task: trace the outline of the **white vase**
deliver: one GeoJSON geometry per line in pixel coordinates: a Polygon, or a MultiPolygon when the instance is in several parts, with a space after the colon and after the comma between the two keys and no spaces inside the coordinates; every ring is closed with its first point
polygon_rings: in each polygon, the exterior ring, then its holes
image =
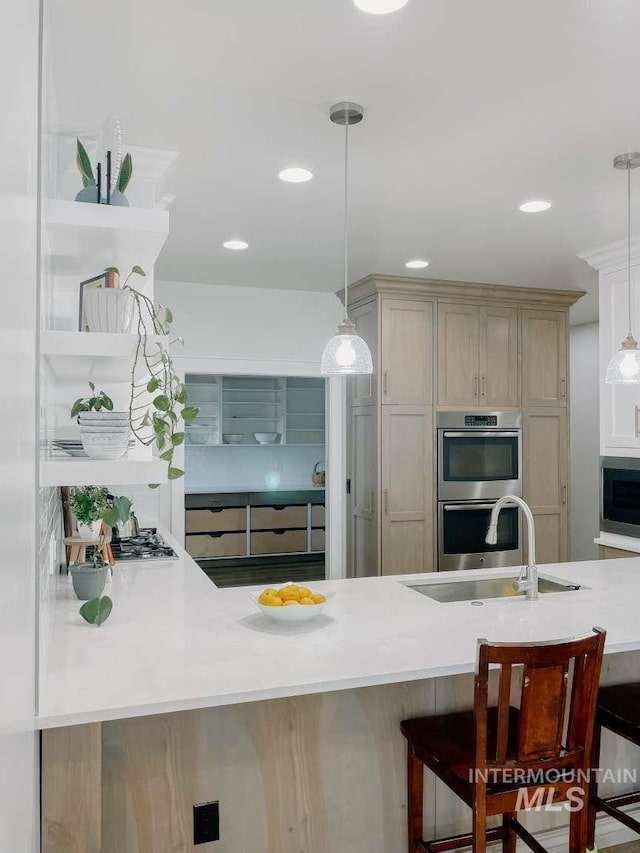
{"type": "Polygon", "coordinates": [[[87,524],[77,520],[78,537],[82,539],[93,540],[98,539],[102,521],[99,519],[89,524],[87,524]]]}
{"type": "Polygon", "coordinates": [[[133,314],[134,304],[133,296],[129,291],[116,288],[99,288],[85,293],[83,303],[86,320],[90,332],[125,333],[129,331],[133,314]]]}

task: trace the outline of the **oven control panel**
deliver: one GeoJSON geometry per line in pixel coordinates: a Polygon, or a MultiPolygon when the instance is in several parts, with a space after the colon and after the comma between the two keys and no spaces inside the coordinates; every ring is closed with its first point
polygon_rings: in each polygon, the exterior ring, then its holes
{"type": "Polygon", "coordinates": [[[497,427],[498,423],[498,417],[495,415],[465,415],[464,420],[465,426],[472,427],[497,427]]]}

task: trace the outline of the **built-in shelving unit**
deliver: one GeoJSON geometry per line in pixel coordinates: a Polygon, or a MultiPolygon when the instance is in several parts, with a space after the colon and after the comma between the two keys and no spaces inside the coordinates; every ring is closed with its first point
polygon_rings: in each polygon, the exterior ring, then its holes
{"type": "Polygon", "coordinates": [[[229,377],[189,374],[186,379],[191,401],[200,407],[200,413],[187,431],[187,445],[234,447],[292,445],[320,446],[325,444],[325,381],[319,378],[229,377]],[[280,439],[275,444],[262,445],[255,440],[254,433],[279,433],[280,439]],[[228,443],[224,436],[230,434],[243,435],[240,443],[228,443]]]}
{"type": "Polygon", "coordinates": [[[59,457],[40,461],[40,486],[80,486],[88,484],[100,484],[115,483],[123,485],[166,482],[167,477],[167,464],[158,458],[138,459],[125,457],[118,460],[103,460],[80,457],[59,457]]]}
{"type": "MultiPolygon", "coordinates": [[[[138,342],[138,336],[134,334],[112,334],[69,331],[43,330],[40,339],[40,351],[56,377],[64,381],[78,376],[78,358],[82,359],[82,366],[89,376],[98,376],[103,381],[118,379],[128,376],[138,342]]],[[[155,341],[167,347],[167,336],[156,336],[155,341]]]]}

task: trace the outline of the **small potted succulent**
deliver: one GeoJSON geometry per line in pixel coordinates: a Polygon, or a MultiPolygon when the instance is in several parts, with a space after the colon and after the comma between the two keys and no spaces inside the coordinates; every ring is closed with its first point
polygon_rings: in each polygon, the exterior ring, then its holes
{"type": "MultiPolygon", "coordinates": [[[[88,203],[107,204],[115,206],[130,206],[125,193],[131,180],[133,169],[131,153],[127,153],[120,164],[117,176],[113,176],[115,186],[112,185],[111,164],[109,158],[106,164],[107,171],[103,182],[102,164],[98,164],[96,177],[89,157],[84,145],[77,138],[76,163],[82,179],[83,187],[76,195],[75,201],[88,203]]],[[[110,153],[106,156],[110,158],[110,153]]]]}
{"type": "MultiPolygon", "coordinates": [[[[98,537],[98,544],[95,546],[91,560],[84,563],[72,565],[70,571],[74,590],[78,599],[86,601],[101,597],[106,584],[107,574],[110,567],[108,556],[108,538],[101,530],[98,537]]],[[[122,496],[109,500],[100,520],[100,529],[104,523],[109,529],[128,519],[131,506],[129,498],[122,496]]]]}
{"type": "Polygon", "coordinates": [[[78,535],[81,539],[96,540],[99,536],[103,515],[107,508],[107,495],[106,491],[95,486],[86,486],[74,490],[70,497],[69,504],[76,518],[78,535]]]}
{"type": "Polygon", "coordinates": [[[113,400],[103,391],[96,392],[95,385],[89,381],[91,397],[77,399],[71,409],[71,419],[78,419],[83,447],[89,457],[100,459],[118,459],[126,452],[131,435],[131,426],[128,412],[113,412],[113,400]]]}

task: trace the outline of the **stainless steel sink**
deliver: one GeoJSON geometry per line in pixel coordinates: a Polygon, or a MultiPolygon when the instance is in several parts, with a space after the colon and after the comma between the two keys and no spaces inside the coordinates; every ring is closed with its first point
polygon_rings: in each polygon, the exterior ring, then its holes
{"type": "MultiPolygon", "coordinates": [[[[407,585],[412,589],[421,594],[440,602],[457,602],[509,597],[519,597],[524,599],[523,594],[514,589],[513,584],[518,578],[518,574],[512,576],[495,578],[482,578],[470,580],[454,580],[436,583],[412,584],[407,585]]],[[[577,584],[569,584],[561,583],[539,575],[539,593],[549,593],[578,590],[582,587],[577,584]]]]}

